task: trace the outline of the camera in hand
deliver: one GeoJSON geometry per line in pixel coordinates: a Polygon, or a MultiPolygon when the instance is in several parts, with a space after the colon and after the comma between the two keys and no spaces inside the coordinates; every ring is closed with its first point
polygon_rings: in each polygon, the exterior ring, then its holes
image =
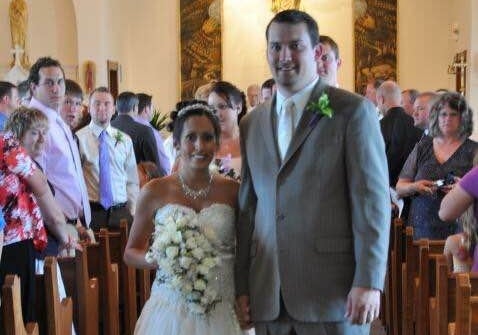
{"type": "Polygon", "coordinates": [[[451,185],[455,183],[455,176],[453,172],[449,172],[444,179],[442,179],[435,181],[435,185],[439,188],[449,185],[451,185]]]}

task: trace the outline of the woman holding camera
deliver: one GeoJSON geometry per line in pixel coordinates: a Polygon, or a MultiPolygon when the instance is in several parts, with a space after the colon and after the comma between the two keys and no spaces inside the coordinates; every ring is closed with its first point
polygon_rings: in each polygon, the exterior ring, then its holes
{"type": "Polygon", "coordinates": [[[414,228],[414,239],[426,238],[439,240],[444,239],[458,231],[459,227],[454,220],[450,221],[442,221],[438,215],[441,201],[459,179],[472,168],[473,158],[478,147],[478,143],[469,139],[473,129],[472,112],[463,96],[458,93],[447,93],[442,95],[432,108],[430,114],[430,123],[429,136],[423,138],[415,147],[405,163],[396,186],[397,194],[401,197],[411,196],[411,203],[408,220],[408,224],[414,228]]]}

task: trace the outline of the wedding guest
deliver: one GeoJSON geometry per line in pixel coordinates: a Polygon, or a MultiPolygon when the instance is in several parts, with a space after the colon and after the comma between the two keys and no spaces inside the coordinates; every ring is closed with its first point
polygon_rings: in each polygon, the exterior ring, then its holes
{"type": "Polygon", "coordinates": [[[4,81],[0,81],[0,131],[4,131],[6,121],[9,115],[19,106],[19,102],[18,93],[17,87],[9,82],[4,81]]]}
{"type": "Polygon", "coordinates": [[[440,219],[444,221],[452,221],[460,218],[463,223],[463,232],[458,234],[452,235],[447,238],[444,251],[451,269],[455,272],[478,272],[478,248],[476,247],[478,240],[478,227],[477,223],[478,217],[478,209],[477,205],[478,195],[478,167],[475,167],[464,176],[450,191],[443,199],[440,206],[439,215],[440,219]]]}
{"type": "MultiPolygon", "coordinates": [[[[58,240],[60,249],[70,249],[71,242],[64,229],[65,225],[65,218],[55,201],[44,176],[36,167],[25,150],[20,145],[14,134],[7,132],[0,135],[0,162],[2,178],[0,180],[0,204],[6,223],[3,231],[4,235],[3,248],[0,264],[0,286],[2,288],[6,274],[15,274],[19,276],[21,281],[21,297],[23,320],[27,322],[35,321],[35,252],[44,250],[47,244],[47,236],[42,217],[47,221],[58,240]]],[[[1,325],[4,320],[0,320],[1,325]]]]}
{"type": "Polygon", "coordinates": [[[110,122],[114,111],[114,101],[112,95],[106,87],[98,87],[91,92],[89,100],[89,112],[91,116],[91,121],[89,125],[81,129],[77,133],[83,170],[85,177],[92,214],[91,227],[95,232],[102,228],[119,228],[121,219],[126,219],[131,225],[135,213],[136,201],[139,191],[139,183],[135,157],[132,140],[127,134],[111,126],[110,122]]]}
{"type": "Polygon", "coordinates": [[[423,131],[413,126],[413,118],[407,114],[400,105],[401,95],[399,86],[394,81],[385,81],[378,89],[376,93],[377,101],[377,105],[383,117],[380,121],[381,130],[384,140],[389,172],[389,182],[392,187],[396,185],[400,172],[411,151],[415,145],[420,139],[423,131]]]}
{"type": "Polygon", "coordinates": [[[401,94],[402,98],[401,105],[405,111],[409,116],[413,116],[414,108],[414,104],[416,99],[419,94],[419,91],[415,89],[405,89],[407,90],[403,90],[401,94]]]}
{"type": "MultiPolygon", "coordinates": [[[[148,335],[201,335],[220,334],[237,335],[242,334],[233,310],[234,302],[233,265],[234,261],[235,235],[238,184],[234,180],[210,173],[209,166],[218,148],[221,129],[215,111],[201,100],[180,102],[181,109],[171,113],[174,124],[173,138],[175,146],[181,159],[178,171],[169,176],[151,181],[142,188],[138,201],[138,206],[124,255],[126,264],[140,268],[157,269],[157,277],[151,290],[151,295],[144,307],[136,325],[135,334],[148,335]],[[200,234],[211,246],[212,251],[204,248],[203,256],[212,252],[216,253],[219,263],[210,269],[204,281],[191,287],[192,294],[189,298],[181,288],[191,285],[185,277],[180,275],[173,279],[162,274],[168,273],[167,267],[157,266],[166,262],[172,266],[179,266],[179,257],[171,264],[166,257],[156,257],[149,252],[151,239],[154,246],[160,245],[165,235],[159,233],[166,223],[171,226],[172,221],[187,223],[197,222],[200,234]],[[200,283],[205,285],[203,298],[216,297],[216,304],[211,304],[193,300],[195,295],[202,295],[197,288],[200,283]]],[[[199,265],[195,258],[184,258],[181,264],[199,265]]]]}
{"type": "Polygon", "coordinates": [[[262,103],[271,99],[275,91],[275,82],[273,78],[272,78],[265,80],[261,87],[261,103],[262,103]]]}
{"type": "Polygon", "coordinates": [[[339,54],[339,49],[337,43],[329,36],[325,35],[321,35],[319,39],[322,49],[322,53],[321,57],[317,60],[317,70],[320,77],[324,79],[327,84],[335,87],[339,87],[338,80],[338,69],[340,68],[342,61],[339,54]]]}
{"type": "Polygon", "coordinates": [[[246,90],[247,98],[247,105],[249,106],[249,110],[253,108],[259,103],[260,95],[260,88],[257,84],[253,84],[248,86],[246,90]]]}
{"type": "Polygon", "coordinates": [[[155,138],[158,150],[158,154],[160,165],[158,168],[161,176],[169,174],[171,170],[171,164],[168,156],[165,151],[164,147],[163,140],[159,131],[153,127],[150,123],[153,117],[154,111],[154,107],[152,101],[152,96],[144,93],[137,94],[138,100],[138,115],[133,119],[137,122],[147,126],[152,130],[155,138]]]}
{"type": "Polygon", "coordinates": [[[133,143],[134,151],[137,163],[144,161],[151,161],[155,163],[161,171],[161,163],[158,154],[158,150],[152,128],[139,123],[133,119],[138,116],[138,105],[139,101],[137,96],[132,92],[125,91],[119,94],[116,103],[116,107],[118,115],[115,119],[111,121],[111,125],[116,128],[129,135],[133,143]]]}
{"type": "Polygon", "coordinates": [[[245,107],[243,93],[235,86],[228,82],[220,81],[213,84],[211,90],[208,100],[209,105],[213,106],[217,112],[220,121],[221,131],[220,146],[216,156],[220,161],[220,165],[228,170],[234,170],[236,175],[240,175],[241,165],[241,160],[239,134],[238,117],[245,107]]]}
{"type": "Polygon", "coordinates": [[[472,168],[472,163],[478,147],[477,143],[469,139],[473,129],[472,111],[464,97],[458,93],[445,93],[439,97],[438,101],[432,107],[430,117],[429,136],[425,137],[417,144],[408,158],[400,174],[396,187],[397,193],[400,197],[412,196],[408,224],[414,228],[414,239],[426,238],[431,239],[445,239],[449,236],[458,232],[459,227],[454,219],[442,221],[438,215],[441,202],[445,195],[453,186],[457,177],[461,177],[472,168]]]}
{"type": "Polygon", "coordinates": [[[437,100],[438,94],[431,92],[424,92],[419,94],[416,98],[413,106],[414,110],[412,116],[414,120],[414,126],[423,130],[423,135],[428,135],[429,131],[429,121],[430,111],[433,105],[437,100]]]}
{"type": "Polygon", "coordinates": [[[67,219],[67,223],[74,225],[78,230],[82,239],[91,239],[87,231],[91,220],[91,210],[89,204],[87,191],[83,174],[79,152],[71,130],[61,117],[60,112],[65,92],[65,80],[64,71],[61,65],[57,60],[47,57],[42,57],[30,68],[29,79],[32,96],[29,107],[40,110],[48,119],[49,130],[45,144],[45,148],[37,159],[46,176],[55,189],[55,198],[67,219]]]}
{"type": "Polygon", "coordinates": [[[77,128],[82,117],[83,113],[83,92],[80,86],[74,81],[69,79],[65,79],[65,97],[62,105],[60,110],[60,114],[63,120],[70,128],[74,132],[77,128]]]}
{"type": "MultiPolygon", "coordinates": [[[[35,160],[41,153],[44,149],[48,131],[48,118],[38,110],[25,107],[20,107],[12,113],[7,121],[5,130],[12,133],[26,151],[32,160],[36,168],[41,171],[41,168],[35,160]]],[[[59,242],[66,233],[67,236],[70,232],[64,224],[64,219],[60,222],[50,222],[44,219],[47,234],[48,242],[45,249],[41,253],[37,253],[37,258],[42,260],[46,256],[53,256],[57,257],[59,253],[59,242]]],[[[54,187],[46,180],[53,196],[54,194],[54,187]]]]}

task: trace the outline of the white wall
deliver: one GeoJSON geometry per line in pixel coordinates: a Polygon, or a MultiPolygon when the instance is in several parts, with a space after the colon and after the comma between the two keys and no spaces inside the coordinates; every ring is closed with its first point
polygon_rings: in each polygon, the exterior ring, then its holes
{"type": "Polygon", "coordinates": [[[473,138],[478,141],[478,72],[478,0],[472,0],[470,13],[472,13],[471,21],[470,50],[468,63],[469,65],[469,80],[468,85],[470,92],[469,98],[469,102],[474,111],[474,121],[475,129],[473,138]]]}
{"type": "MultiPolygon", "coordinates": [[[[266,60],[266,50],[265,31],[267,24],[274,15],[270,9],[270,1],[244,0],[240,1],[234,0],[223,0],[223,79],[234,83],[243,90],[249,85],[255,83],[260,84],[271,76],[266,60]]],[[[353,29],[351,0],[303,0],[301,6],[318,21],[320,33],[329,35],[336,40],[339,46],[343,64],[339,72],[339,82],[342,87],[353,90],[353,42],[350,37],[353,36],[353,29]]]]}
{"type": "Polygon", "coordinates": [[[420,90],[434,90],[440,88],[452,89],[454,85],[452,76],[447,74],[447,68],[452,56],[451,22],[450,9],[454,0],[400,0],[398,4],[398,32],[397,36],[398,48],[398,80],[402,89],[413,88],[420,90]]]}

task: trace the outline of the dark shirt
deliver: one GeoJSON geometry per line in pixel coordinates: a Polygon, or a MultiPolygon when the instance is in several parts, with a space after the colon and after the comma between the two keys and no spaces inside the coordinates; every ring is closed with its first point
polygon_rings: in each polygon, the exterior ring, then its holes
{"type": "Polygon", "coordinates": [[[386,153],[389,172],[389,180],[390,186],[395,187],[401,170],[410,153],[415,145],[421,138],[423,131],[413,125],[413,118],[406,114],[406,113],[402,107],[392,107],[380,122],[381,129],[385,144],[386,153]]]}

